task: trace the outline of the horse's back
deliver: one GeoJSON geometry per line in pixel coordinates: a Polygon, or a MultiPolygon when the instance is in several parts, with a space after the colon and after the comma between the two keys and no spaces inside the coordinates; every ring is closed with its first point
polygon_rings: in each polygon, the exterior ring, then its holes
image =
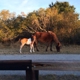
{"type": "Polygon", "coordinates": [[[30,45],[31,43],[31,38],[25,38],[21,39],[20,43],[21,41],[21,44],[25,44],[30,45]]]}
{"type": "Polygon", "coordinates": [[[37,38],[38,36],[39,38],[42,37],[46,37],[50,36],[48,32],[37,32],[35,33],[37,38]]]}
{"type": "Polygon", "coordinates": [[[56,34],[54,32],[50,31],[46,32],[36,32],[36,34],[37,40],[47,42],[48,41],[52,41],[52,40],[56,42],[60,42],[59,41],[56,34]]]}
{"type": "Polygon", "coordinates": [[[51,34],[50,34],[47,32],[36,32],[36,36],[38,41],[42,42],[46,42],[44,43],[52,41],[52,37],[51,34]]]}
{"type": "Polygon", "coordinates": [[[21,41],[19,42],[24,43],[28,41],[28,39],[27,38],[23,38],[19,40],[21,41]]]}

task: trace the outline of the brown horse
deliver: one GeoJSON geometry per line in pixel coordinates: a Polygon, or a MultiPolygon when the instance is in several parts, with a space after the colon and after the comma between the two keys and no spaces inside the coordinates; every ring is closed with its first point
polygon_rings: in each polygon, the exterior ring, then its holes
{"type": "Polygon", "coordinates": [[[50,45],[50,49],[52,52],[52,45],[54,41],[56,44],[56,48],[57,52],[60,52],[60,48],[61,44],[58,39],[56,35],[56,34],[51,31],[47,31],[49,32],[35,32],[34,34],[36,37],[35,46],[37,50],[38,51],[39,51],[37,47],[37,43],[38,41],[44,43],[48,44],[47,45],[46,50],[46,52],[48,48],[50,45]]]}

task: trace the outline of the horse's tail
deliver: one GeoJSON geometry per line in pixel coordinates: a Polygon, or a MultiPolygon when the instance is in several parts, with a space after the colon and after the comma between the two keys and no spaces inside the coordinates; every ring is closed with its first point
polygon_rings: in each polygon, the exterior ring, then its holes
{"type": "Polygon", "coordinates": [[[19,38],[18,42],[22,43],[21,42],[22,38],[19,38]]]}

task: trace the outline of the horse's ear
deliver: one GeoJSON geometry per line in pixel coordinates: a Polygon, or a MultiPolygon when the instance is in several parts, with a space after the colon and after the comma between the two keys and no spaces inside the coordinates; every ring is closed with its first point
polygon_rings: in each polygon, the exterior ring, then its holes
{"type": "Polygon", "coordinates": [[[32,35],[33,39],[36,40],[36,36],[34,35],[32,35]]]}

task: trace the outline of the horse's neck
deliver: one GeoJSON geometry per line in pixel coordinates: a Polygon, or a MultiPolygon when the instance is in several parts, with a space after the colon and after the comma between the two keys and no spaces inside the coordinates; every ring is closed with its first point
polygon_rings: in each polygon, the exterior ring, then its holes
{"type": "Polygon", "coordinates": [[[58,39],[55,33],[50,32],[51,35],[52,33],[53,37],[54,42],[55,40],[56,45],[61,45],[61,44],[58,39]]]}

